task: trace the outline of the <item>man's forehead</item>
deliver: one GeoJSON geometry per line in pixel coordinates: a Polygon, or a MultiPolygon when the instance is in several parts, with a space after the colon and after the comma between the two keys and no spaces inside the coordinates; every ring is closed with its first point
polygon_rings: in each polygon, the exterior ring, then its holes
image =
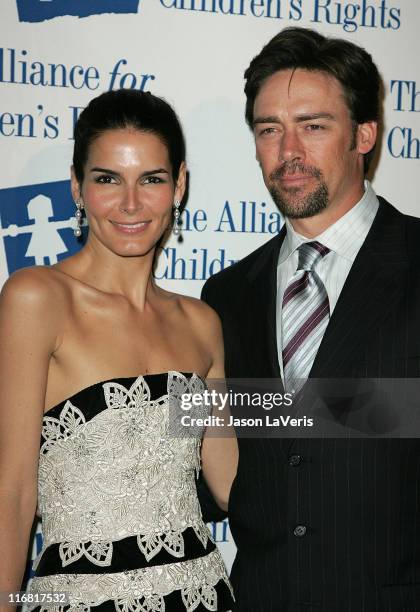
{"type": "Polygon", "coordinates": [[[311,71],[298,68],[278,71],[269,76],[262,84],[254,103],[254,113],[273,114],[270,109],[289,106],[293,108],[301,104],[304,106],[321,104],[322,108],[317,109],[318,111],[331,112],[335,109],[340,100],[347,106],[343,89],[341,84],[334,76],[322,71],[311,71]]]}
{"type": "Polygon", "coordinates": [[[269,91],[272,89],[282,90],[290,96],[298,94],[306,89],[319,89],[325,92],[325,88],[330,89],[339,89],[342,93],[342,85],[333,75],[328,72],[319,70],[310,70],[297,67],[297,68],[283,69],[275,72],[266,78],[263,82],[257,95],[257,97],[262,93],[269,91]]]}

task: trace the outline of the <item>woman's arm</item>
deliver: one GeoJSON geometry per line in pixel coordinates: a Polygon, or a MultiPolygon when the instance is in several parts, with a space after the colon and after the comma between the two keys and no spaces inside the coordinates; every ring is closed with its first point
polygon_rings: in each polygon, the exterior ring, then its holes
{"type": "MultiPolygon", "coordinates": [[[[234,427],[228,424],[230,415],[229,405],[227,403],[221,410],[217,405],[213,411],[213,415],[219,418],[218,424],[206,428],[202,444],[202,466],[203,474],[208,486],[218,505],[224,510],[228,510],[228,503],[231,487],[237,471],[238,459],[238,447],[234,427]]],[[[206,306],[206,314],[207,322],[206,327],[208,344],[212,350],[213,362],[207,376],[209,389],[222,393],[226,393],[226,388],[224,382],[225,375],[224,368],[224,354],[222,330],[219,318],[213,310],[206,306]]]]}
{"type": "MultiPolygon", "coordinates": [[[[17,273],[7,281],[0,295],[0,552],[0,593],[20,591],[27,555],[29,537],[37,503],[37,476],[40,436],[50,355],[56,347],[58,312],[47,271],[38,269],[27,269],[17,273]]],[[[3,608],[9,612],[11,607],[3,608]]]]}

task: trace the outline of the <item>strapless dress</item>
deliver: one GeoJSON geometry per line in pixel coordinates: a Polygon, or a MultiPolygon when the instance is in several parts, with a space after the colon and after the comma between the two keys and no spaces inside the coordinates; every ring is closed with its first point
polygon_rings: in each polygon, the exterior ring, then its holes
{"type": "Polygon", "coordinates": [[[43,419],[38,478],[38,506],[42,518],[43,546],[35,564],[36,573],[29,590],[33,600],[24,607],[28,610],[103,612],[113,611],[130,612],[226,612],[233,609],[234,600],[223,561],[202,518],[194,480],[200,468],[201,432],[190,435],[179,430],[182,394],[204,393],[206,384],[198,375],[171,372],[103,381],[82,390],[45,413],[43,419]],[[53,593],[56,600],[48,602],[47,595],[53,593]],[[66,601],[59,600],[65,592],[66,601]]]}

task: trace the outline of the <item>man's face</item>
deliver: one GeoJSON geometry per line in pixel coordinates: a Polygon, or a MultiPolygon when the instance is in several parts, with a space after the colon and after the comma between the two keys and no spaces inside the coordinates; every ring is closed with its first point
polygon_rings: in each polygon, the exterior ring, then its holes
{"type": "Polygon", "coordinates": [[[256,145],[256,156],[261,166],[265,183],[282,214],[293,219],[302,219],[312,217],[328,210],[338,219],[361,198],[363,191],[363,154],[372,148],[376,135],[376,124],[370,123],[357,126],[352,122],[340,83],[333,77],[323,72],[314,72],[299,69],[277,71],[263,83],[254,103],[254,133],[256,145]]]}

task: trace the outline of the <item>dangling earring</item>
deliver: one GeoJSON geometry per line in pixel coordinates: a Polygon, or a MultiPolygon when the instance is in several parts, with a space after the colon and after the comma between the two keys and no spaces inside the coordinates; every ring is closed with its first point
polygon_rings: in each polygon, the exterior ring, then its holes
{"type": "Polygon", "coordinates": [[[76,237],[80,237],[82,233],[82,232],[81,228],[83,223],[82,220],[83,213],[82,212],[83,204],[81,198],[75,199],[76,209],[75,215],[76,225],[74,229],[74,236],[76,237]]]}
{"type": "Polygon", "coordinates": [[[181,214],[179,209],[180,207],[180,201],[175,199],[174,204],[174,215],[173,230],[173,234],[177,236],[179,236],[179,235],[181,231],[181,223],[180,216],[181,214]]]}

